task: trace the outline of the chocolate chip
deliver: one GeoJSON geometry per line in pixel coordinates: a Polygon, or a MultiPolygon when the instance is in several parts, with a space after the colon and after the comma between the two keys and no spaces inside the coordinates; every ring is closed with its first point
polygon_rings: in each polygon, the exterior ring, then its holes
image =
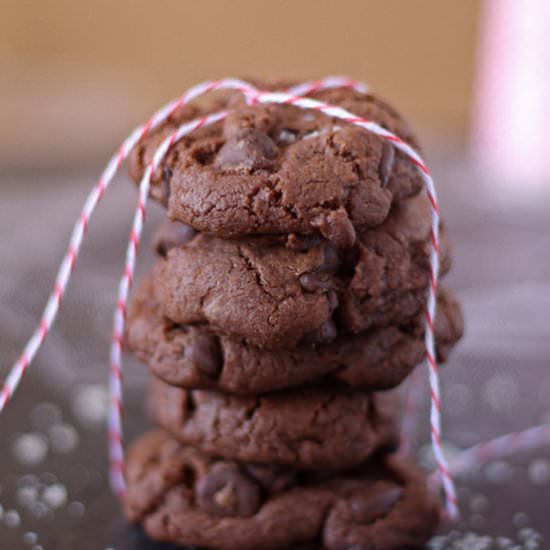
{"type": "Polygon", "coordinates": [[[252,476],[255,480],[259,482],[262,487],[268,491],[273,492],[279,492],[289,487],[296,480],[296,471],[287,467],[275,465],[248,465],[245,467],[248,474],[252,476]]]}
{"type": "Polygon", "coordinates": [[[197,334],[190,345],[185,348],[185,355],[189,360],[193,362],[195,366],[205,374],[212,377],[217,376],[220,372],[222,367],[223,359],[219,341],[215,335],[207,334],[197,334]]]}
{"type": "Polygon", "coordinates": [[[247,517],[252,515],[259,509],[261,502],[260,489],[258,485],[235,467],[224,464],[217,464],[206,475],[199,479],[196,488],[197,503],[204,511],[218,516],[247,517]]]}
{"type": "Polygon", "coordinates": [[[318,341],[321,343],[327,343],[332,341],[336,338],[337,334],[337,328],[334,322],[330,319],[321,325],[318,331],[318,341]]]}
{"type": "Polygon", "coordinates": [[[216,159],[216,164],[222,168],[229,168],[233,169],[242,168],[254,170],[258,169],[271,167],[278,153],[277,145],[265,134],[252,129],[243,129],[227,140],[218,153],[216,159]]]}
{"type": "Polygon", "coordinates": [[[403,488],[396,486],[386,486],[384,487],[374,487],[370,495],[366,495],[353,500],[352,503],[352,508],[355,521],[361,524],[369,524],[387,515],[401,497],[403,492],[403,488]]]}
{"type": "Polygon", "coordinates": [[[334,273],[339,270],[340,264],[340,260],[338,250],[333,246],[326,244],[323,249],[323,263],[318,269],[327,273],[334,273]]]}
{"type": "Polygon", "coordinates": [[[387,184],[391,176],[395,157],[395,150],[393,146],[389,143],[385,142],[383,145],[381,157],[378,168],[378,171],[381,182],[381,187],[385,187],[387,184]]]}
{"type": "Polygon", "coordinates": [[[314,224],[326,239],[333,243],[340,248],[350,248],[356,242],[356,235],[355,230],[351,222],[345,209],[342,207],[331,211],[327,214],[323,214],[314,220],[314,224]]]}
{"type": "Polygon", "coordinates": [[[333,278],[330,274],[326,273],[318,272],[308,272],[301,275],[300,274],[299,281],[303,289],[308,292],[325,291],[332,289],[334,285],[333,278]]]}
{"type": "Polygon", "coordinates": [[[325,291],[332,289],[334,285],[332,274],[338,270],[340,263],[338,252],[336,248],[327,244],[322,248],[322,260],[320,265],[313,270],[300,275],[299,280],[302,287],[308,292],[325,291]]]}
{"type": "Polygon", "coordinates": [[[162,256],[166,256],[169,250],[176,247],[181,246],[188,242],[195,235],[195,231],[191,227],[179,222],[167,222],[160,225],[154,236],[153,242],[155,251],[162,256]]]}
{"type": "Polygon", "coordinates": [[[316,345],[321,344],[328,343],[332,341],[336,338],[337,334],[337,328],[333,320],[329,319],[322,324],[319,328],[311,332],[304,337],[304,343],[309,344],[316,345]]]}
{"type": "Polygon", "coordinates": [[[223,126],[223,138],[229,139],[241,130],[248,130],[253,129],[268,135],[273,131],[278,119],[276,106],[268,105],[258,105],[247,107],[242,107],[242,98],[237,97],[235,101],[230,102],[229,107],[230,113],[226,119],[223,126]]]}
{"type": "Polygon", "coordinates": [[[339,304],[339,300],[337,292],[335,290],[331,289],[327,294],[329,305],[329,306],[331,313],[335,311],[339,304]]]}
{"type": "Polygon", "coordinates": [[[293,233],[288,236],[287,243],[287,247],[293,250],[302,251],[306,251],[311,249],[320,244],[322,240],[320,236],[314,235],[301,235],[293,233]]]}

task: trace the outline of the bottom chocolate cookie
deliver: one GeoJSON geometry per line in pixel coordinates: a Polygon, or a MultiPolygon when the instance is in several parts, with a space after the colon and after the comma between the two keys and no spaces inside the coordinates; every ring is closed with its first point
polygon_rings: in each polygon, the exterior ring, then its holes
{"type": "Polygon", "coordinates": [[[422,546],[436,530],[440,516],[439,506],[427,490],[422,474],[408,462],[390,455],[378,456],[347,472],[308,472],[286,468],[244,464],[211,457],[191,447],[183,446],[161,431],[152,431],[133,444],[128,452],[125,469],[128,488],[125,509],[128,519],[133,522],[142,522],[146,533],[154,539],[183,545],[220,550],[278,550],[290,548],[324,548],[328,550],[392,550],[422,546]]]}

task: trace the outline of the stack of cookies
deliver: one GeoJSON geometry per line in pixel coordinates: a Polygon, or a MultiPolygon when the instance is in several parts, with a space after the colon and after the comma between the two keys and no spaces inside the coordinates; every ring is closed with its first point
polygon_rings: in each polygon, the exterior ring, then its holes
{"type": "MultiPolygon", "coordinates": [[[[183,122],[223,108],[231,108],[229,118],[183,139],[171,149],[153,180],[151,195],[167,207],[171,221],[157,231],[158,262],[136,293],[128,314],[127,347],[153,372],[150,400],[152,416],[161,429],[148,433],[132,445],[126,460],[126,513],[131,522],[141,522],[150,537],[186,546],[224,550],[323,548],[328,550],[397,549],[422,545],[437,528],[440,510],[416,467],[395,452],[399,445],[399,402],[395,389],[424,358],[424,316],[429,280],[430,210],[417,169],[389,144],[360,128],[288,105],[246,105],[238,95],[229,93],[205,105],[184,107],[134,149],[131,159],[131,175],[138,181],[160,142],[183,122]]],[[[344,88],[316,92],[311,96],[381,124],[417,149],[416,141],[399,115],[379,98],[344,88]]],[[[441,287],[437,301],[436,332],[438,360],[443,361],[463,331],[460,309],[451,291],[441,287]]],[[[442,227],[441,273],[447,273],[451,259],[442,227]]]]}

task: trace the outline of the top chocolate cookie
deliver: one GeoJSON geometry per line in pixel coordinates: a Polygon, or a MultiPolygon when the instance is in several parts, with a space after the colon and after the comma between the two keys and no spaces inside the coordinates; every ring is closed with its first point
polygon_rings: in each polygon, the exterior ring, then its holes
{"type": "MultiPolygon", "coordinates": [[[[381,138],[351,124],[322,114],[287,105],[247,105],[239,94],[228,93],[204,107],[185,105],[135,147],[130,156],[130,173],[138,182],[161,142],[181,124],[208,113],[228,108],[232,111],[224,121],[203,128],[184,138],[172,147],[152,180],[151,195],[167,207],[171,218],[188,224],[195,229],[224,237],[231,237],[254,234],[287,234],[320,235],[341,248],[354,245],[356,232],[381,224],[388,215],[391,205],[419,193],[423,184],[415,166],[401,153],[381,138]]],[[[374,121],[418,149],[417,142],[398,113],[377,97],[345,88],[336,88],[313,93],[310,97],[344,108],[357,115],[374,121]]]]}

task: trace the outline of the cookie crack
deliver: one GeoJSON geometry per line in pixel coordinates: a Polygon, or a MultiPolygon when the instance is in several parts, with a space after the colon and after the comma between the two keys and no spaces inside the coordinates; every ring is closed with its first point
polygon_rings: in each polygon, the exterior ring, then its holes
{"type": "Polygon", "coordinates": [[[298,214],[294,208],[288,205],[284,204],[282,199],[283,195],[283,191],[281,189],[281,177],[277,174],[273,174],[273,179],[276,181],[268,180],[267,179],[266,184],[272,191],[276,196],[277,206],[282,209],[294,220],[298,220],[298,214]]]}
{"type": "Polygon", "coordinates": [[[271,299],[276,299],[274,295],[267,290],[267,286],[259,270],[255,264],[251,256],[250,256],[243,250],[242,246],[238,246],[237,249],[238,256],[242,259],[246,268],[248,272],[252,274],[257,284],[261,291],[271,299]]]}
{"type": "Polygon", "coordinates": [[[326,411],[329,406],[336,400],[338,396],[335,394],[330,394],[326,399],[322,401],[318,407],[315,410],[313,415],[312,424],[316,424],[319,416],[322,412],[326,411]]]}

